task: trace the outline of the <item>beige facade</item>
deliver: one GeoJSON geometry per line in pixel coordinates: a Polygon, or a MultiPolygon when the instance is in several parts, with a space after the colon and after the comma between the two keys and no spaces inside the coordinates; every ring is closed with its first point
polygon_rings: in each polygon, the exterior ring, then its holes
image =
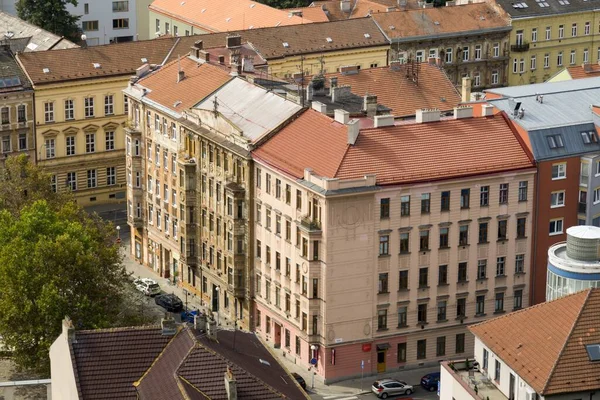
{"type": "Polygon", "coordinates": [[[301,183],[256,160],[256,208],[255,213],[256,329],[301,364],[308,365],[310,358],[320,359],[316,370],[329,381],[361,374],[360,361],[365,360],[364,374],[375,374],[406,366],[433,364],[442,359],[472,356],[473,338],[467,331],[467,325],[528,305],[534,175],[533,170],[403,186],[373,188],[375,176],[354,180],[330,180],[318,178],[307,171],[301,183]],[[353,188],[348,195],[323,195],[323,190],[340,193],[353,188]],[[506,202],[498,200],[507,194],[506,202]],[[443,210],[442,202],[450,208],[443,210]]]}

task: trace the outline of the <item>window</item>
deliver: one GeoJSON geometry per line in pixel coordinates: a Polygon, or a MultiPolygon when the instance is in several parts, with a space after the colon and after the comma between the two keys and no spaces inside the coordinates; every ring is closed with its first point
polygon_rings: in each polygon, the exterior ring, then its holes
{"type": "Polygon", "coordinates": [[[566,163],[559,163],[561,164],[556,164],[552,165],[552,180],[563,179],[567,178],[566,177],[566,163]]]}
{"type": "Polygon", "coordinates": [[[448,266],[446,265],[440,265],[438,269],[438,285],[447,285],[448,283],[448,266]]]}
{"type": "Polygon", "coordinates": [[[515,257],[515,273],[523,273],[524,271],[524,266],[525,258],[524,254],[517,254],[515,257]]]}
{"type": "Polygon", "coordinates": [[[20,133],[18,137],[18,146],[19,150],[27,150],[28,147],[27,142],[27,134],[23,133],[20,133]]]}
{"type": "Polygon", "coordinates": [[[129,28],[129,19],[127,18],[121,18],[119,19],[113,19],[113,29],[124,29],[129,28]]]}
{"type": "Polygon", "coordinates": [[[572,37],[576,37],[577,35],[577,23],[573,23],[572,26],[572,37]]]}
{"type": "Polygon", "coordinates": [[[67,175],[66,182],[66,186],[72,191],[78,190],[77,189],[77,184],[76,173],[74,172],[68,172],[67,175]]]}
{"type": "Polygon", "coordinates": [[[398,307],[398,327],[406,327],[407,325],[407,307],[398,307]]]}
{"type": "Polygon", "coordinates": [[[388,198],[382,198],[380,201],[380,218],[389,218],[390,206],[390,199],[388,198]]]}
{"type": "Polygon", "coordinates": [[[559,191],[551,193],[551,208],[561,207],[564,206],[565,192],[563,191],[559,191]]]}
{"type": "Polygon", "coordinates": [[[419,62],[424,62],[425,60],[424,61],[425,54],[424,50],[419,50],[417,51],[416,52],[416,61],[419,62]]]}
{"type": "Polygon", "coordinates": [[[301,191],[297,189],[296,192],[296,208],[297,210],[301,210],[302,208],[302,193],[301,191]]]}
{"type": "Polygon", "coordinates": [[[447,302],[445,301],[440,301],[439,300],[437,308],[438,306],[437,320],[438,322],[442,322],[447,320],[446,312],[447,310],[447,302]]]}
{"type": "Polygon", "coordinates": [[[583,141],[586,144],[596,143],[598,142],[598,138],[595,131],[583,131],[581,133],[583,141]]]}
{"type": "Polygon", "coordinates": [[[447,63],[449,64],[453,62],[453,57],[452,48],[447,48],[445,52],[445,63],[447,63]]]}
{"type": "Polygon", "coordinates": [[[105,147],[106,151],[114,150],[115,148],[115,135],[114,131],[109,131],[105,132],[105,147]]]}
{"type": "Polygon", "coordinates": [[[383,330],[387,329],[387,310],[385,309],[380,309],[382,310],[378,310],[378,328],[379,330],[383,330]]]}
{"type": "Polygon", "coordinates": [[[26,122],[26,106],[24,105],[18,105],[17,108],[17,120],[19,123],[23,123],[26,122]]]}
{"type": "Polygon", "coordinates": [[[483,351],[483,364],[482,366],[484,371],[487,371],[489,363],[489,354],[488,350],[484,348],[483,351]]]}
{"type": "Polygon", "coordinates": [[[464,353],[465,349],[465,333],[461,333],[456,335],[455,341],[456,345],[455,346],[455,351],[457,354],[464,353]]]}
{"type": "Polygon", "coordinates": [[[462,60],[465,61],[469,61],[469,48],[468,46],[464,46],[462,50],[462,60]]]}
{"type": "Polygon", "coordinates": [[[596,204],[600,203],[600,188],[595,188],[593,192],[593,203],[596,204]]]}
{"type": "Polygon", "coordinates": [[[460,206],[462,208],[469,208],[470,198],[470,189],[461,189],[460,206]]]}
{"type": "Polygon", "coordinates": [[[114,114],[114,100],[113,95],[106,95],[104,99],[105,100],[104,104],[105,108],[105,115],[110,115],[114,114]]]}
{"type": "Polygon", "coordinates": [[[502,257],[497,257],[496,272],[496,276],[505,276],[505,267],[506,259],[503,255],[502,257]]]}
{"type": "Polygon", "coordinates": [[[282,198],[281,197],[281,181],[280,179],[276,179],[275,190],[275,197],[278,199],[282,198]]]}
{"type": "Polygon", "coordinates": [[[564,25],[560,24],[562,25],[559,25],[559,32],[558,37],[559,39],[563,39],[564,37],[564,25]]]}
{"type": "Polygon", "coordinates": [[[420,240],[420,251],[424,251],[429,250],[429,230],[422,230],[419,232],[420,240]]]}
{"type": "Polygon", "coordinates": [[[549,234],[552,235],[562,234],[563,232],[563,218],[559,219],[551,220],[549,224],[549,234]]]}
{"type": "Polygon", "coordinates": [[[488,223],[486,222],[480,222],[479,224],[478,239],[478,243],[487,243],[488,241],[488,223]]]}
{"type": "Polygon", "coordinates": [[[523,292],[522,290],[515,290],[514,293],[514,310],[517,310],[522,308],[522,304],[523,292]]]}
{"type": "Polygon", "coordinates": [[[546,27],[545,32],[545,40],[551,40],[551,27],[547,26],[549,27],[546,27]]]}
{"type": "Polygon", "coordinates": [[[504,184],[500,184],[499,191],[499,204],[505,204],[508,202],[509,184],[507,183],[502,183],[504,184]]]}
{"type": "Polygon", "coordinates": [[[576,52],[575,50],[571,50],[570,55],[570,65],[574,65],[576,62],[576,52]]]}
{"type": "Polygon", "coordinates": [[[475,47],[474,56],[475,60],[479,60],[481,59],[482,51],[482,46],[480,45],[476,45],[475,47]]]}
{"type": "Polygon", "coordinates": [[[478,260],[477,277],[478,280],[486,279],[487,275],[487,260],[478,260]]]}
{"type": "Polygon", "coordinates": [[[112,6],[113,13],[114,12],[125,12],[129,10],[129,1],[113,1],[112,6]]]}
{"type": "Polygon", "coordinates": [[[537,42],[537,28],[532,28],[531,33],[531,41],[533,42],[537,42]]]}
{"type": "Polygon", "coordinates": [[[426,357],[426,339],[422,339],[417,341],[417,359],[425,359],[426,357]]]}
{"type": "Polygon", "coordinates": [[[97,186],[96,177],[96,171],[95,169],[93,170],[87,170],[87,187],[90,188],[94,188],[97,186]]]}
{"type": "Polygon", "coordinates": [[[535,54],[530,57],[530,68],[531,70],[535,70],[537,65],[536,58],[535,54]]]}
{"type": "Polygon", "coordinates": [[[426,267],[419,269],[419,287],[421,288],[428,287],[428,268],[426,267]]]}
{"type": "Polygon", "coordinates": [[[497,43],[497,42],[493,44],[493,57],[496,58],[500,56],[500,43],[497,43]]]}
{"type": "Polygon", "coordinates": [[[379,239],[379,255],[381,256],[385,256],[389,255],[389,235],[381,235],[379,239]]]}
{"type": "Polygon", "coordinates": [[[527,200],[528,188],[528,182],[526,181],[521,181],[519,182],[518,195],[518,201],[525,201],[527,200]]]}
{"type": "Polygon", "coordinates": [[[449,211],[450,209],[450,191],[443,191],[441,194],[441,211],[449,211]]]}
{"type": "Polygon", "coordinates": [[[481,186],[480,189],[480,206],[488,206],[489,204],[489,186],[481,186]]]}
{"type": "Polygon", "coordinates": [[[583,63],[589,63],[589,50],[586,48],[584,48],[583,53],[583,63]]]}
{"type": "Polygon", "coordinates": [[[441,228],[440,227],[439,243],[439,247],[442,248],[448,248],[449,236],[449,228],[445,227],[441,228]]]}
{"type": "Polygon", "coordinates": [[[44,105],[44,117],[45,123],[55,122],[54,121],[54,102],[45,102],[44,105]]]}
{"type": "Polygon", "coordinates": [[[438,357],[445,356],[446,338],[445,336],[440,336],[442,337],[437,337],[436,342],[436,356],[438,357]]]}
{"type": "Polygon", "coordinates": [[[473,86],[477,87],[481,86],[481,76],[479,72],[475,72],[474,75],[473,86]]]}
{"type": "Polygon", "coordinates": [[[407,232],[403,232],[401,233],[400,234],[400,254],[404,254],[409,253],[409,233],[407,232]]]}
{"type": "Polygon", "coordinates": [[[459,246],[464,246],[468,245],[468,232],[469,226],[467,225],[460,225],[459,228],[459,246]]]}
{"type": "Polygon", "coordinates": [[[403,270],[399,271],[399,290],[407,290],[408,288],[408,270],[403,270]]]}
{"type": "Polygon", "coordinates": [[[285,189],[285,203],[288,205],[292,204],[291,203],[291,186],[288,184],[286,184],[285,189]]]}
{"type": "Polygon", "coordinates": [[[276,225],[275,234],[279,236],[281,235],[281,215],[276,215],[276,225]]]}
{"type": "Polygon", "coordinates": [[[584,27],[584,35],[590,35],[590,22],[585,22],[584,27]]]}
{"type": "Polygon", "coordinates": [[[562,66],[563,64],[563,53],[561,50],[559,53],[558,51],[557,60],[557,66],[562,66]]]}
{"type": "Polygon", "coordinates": [[[406,362],[407,344],[405,343],[398,343],[397,348],[397,362],[400,363],[404,363],[406,362]]]}
{"type": "Polygon", "coordinates": [[[458,282],[460,283],[464,283],[468,281],[468,275],[467,262],[460,262],[458,265],[458,282]]]}
{"type": "Polygon", "coordinates": [[[418,304],[418,316],[417,314],[418,319],[418,323],[422,324],[427,323],[427,304],[425,303],[423,304],[418,304]]]}
{"type": "Polygon", "coordinates": [[[457,298],[456,308],[457,312],[457,318],[465,317],[466,315],[466,298],[457,298]]]}
{"type": "Polygon", "coordinates": [[[494,312],[496,313],[500,313],[504,312],[504,294],[503,292],[499,292],[495,294],[495,305],[494,312]]]}
{"type": "Polygon", "coordinates": [[[87,118],[94,117],[94,98],[92,97],[85,97],[84,100],[84,105],[85,117],[87,118]]]}
{"type": "Polygon", "coordinates": [[[512,72],[516,74],[517,72],[518,74],[518,60],[519,59],[515,58],[513,60],[512,68],[512,72]]]}
{"type": "Polygon", "coordinates": [[[75,143],[76,137],[74,136],[68,136],[65,138],[66,154],[68,156],[75,155],[76,153],[76,147],[75,143]]]}
{"type": "Polygon", "coordinates": [[[495,367],[494,380],[498,383],[500,382],[501,370],[501,363],[497,360],[495,360],[495,367]]]}
{"type": "Polygon", "coordinates": [[[525,62],[524,58],[521,58],[519,61],[519,72],[521,73],[525,72],[525,62]]]}
{"type": "Polygon", "coordinates": [[[89,14],[89,3],[85,3],[84,6],[84,13],[85,15],[89,14]]]}
{"type": "Polygon", "coordinates": [[[388,273],[381,273],[379,274],[378,287],[378,292],[381,293],[388,293],[388,273]]]}
{"type": "Polygon", "coordinates": [[[2,152],[5,153],[11,152],[11,139],[10,135],[6,135],[2,137],[2,152]]]}
{"type": "Polygon", "coordinates": [[[401,196],[401,216],[406,216],[410,215],[410,196],[401,196]]]}
{"type": "Polygon", "coordinates": [[[517,230],[516,234],[517,238],[525,238],[526,236],[526,218],[522,217],[521,218],[517,218],[517,230]]]}
{"type": "Polygon", "coordinates": [[[544,58],[544,68],[549,68],[550,53],[549,55],[549,53],[545,53],[544,58]]]}
{"type": "Polygon", "coordinates": [[[476,296],[476,316],[479,316],[484,315],[485,311],[485,296],[483,295],[478,295],[480,296],[476,296]]]}
{"type": "Polygon", "coordinates": [[[522,30],[517,30],[516,33],[516,44],[518,45],[522,45],[524,41],[524,31],[522,30]]]}
{"type": "Polygon", "coordinates": [[[424,214],[429,213],[430,211],[430,193],[424,193],[422,194],[421,195],[421,213],[424,214]]]}
{"type": "Polygon", "coordinates": [[[91,153],[95,152],[95,134],[93,133],[89,133],[85,135],[86,139],[86,153],[91,153]]]}
{"type": "Polygon", "coordinates": [[[10,122],[10,111],[9,107],[2,107],[0,113],[1,122],[3,125],[11,123],[10,122]]]}
{"type": "Polygon", "coordinates": [[[96,19],[95,21],[82,21],[82,30],[85,31],[98,31],[99,27],[99,23],[96,19]]]}

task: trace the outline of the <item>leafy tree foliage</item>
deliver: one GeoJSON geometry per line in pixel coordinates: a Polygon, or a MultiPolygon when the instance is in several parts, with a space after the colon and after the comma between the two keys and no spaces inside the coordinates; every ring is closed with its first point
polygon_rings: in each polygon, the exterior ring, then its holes
{"type": "Polygon", "coordinates": [[[17,13],[20,18],[50,32],[60,36],[63,36],[72,41],[79,42],[81,31],[77,24],[80,17],[70,14],[66,9],[66,4],[71,4],[77,6],[78,0],[18,0],[16,4],[17,13]]]}
{"type": "Polygon", "coordinates": [[[256,0],[259,2],[272,7],[282,9],[288,8],[305,7],[311,4],[313,0],[256,0]]]}

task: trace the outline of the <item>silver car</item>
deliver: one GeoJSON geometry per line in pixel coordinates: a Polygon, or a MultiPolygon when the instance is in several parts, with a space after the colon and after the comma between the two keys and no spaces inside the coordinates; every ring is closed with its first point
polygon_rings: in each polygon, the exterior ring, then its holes
{"type": "Polygon", "coordinates": [[[414,390],[413,386],[410,385],[403,381],[392,379],[383,379],[374,382],[372,386],[372,392],[376,394],[380,398],[385,399],[392,395],[401,395],[403,394],[408,395],[412,394],[414,390]]]}
{"type": "Polygon", "coordinates": [[[147,296],[152,296],[157,295],[161,293],[160,287],[157,282],[152,279],[148,278],[139,278],[135,279],[133,283],[137,290],[138,290],[147,296]]]}

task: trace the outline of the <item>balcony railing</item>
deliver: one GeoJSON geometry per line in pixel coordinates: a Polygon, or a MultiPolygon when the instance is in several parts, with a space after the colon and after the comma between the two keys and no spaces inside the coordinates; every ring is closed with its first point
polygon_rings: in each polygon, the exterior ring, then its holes
{"type": "Polygon", "coordinates": [[[301,226],[305,227],[307,230],[312,231],[320,231],[321,229],[321,225],[320,221],[313,219],[309,217],[302,217],[300,223],[301,221],[301,226]]]}
{"type": "Polygon", "coordinates": [[[528,43],[523,42],[521,43],[516,43],[518,44],[511,45],[511,52],[524,52],[529,50],[530,44],[528,43]]]}

